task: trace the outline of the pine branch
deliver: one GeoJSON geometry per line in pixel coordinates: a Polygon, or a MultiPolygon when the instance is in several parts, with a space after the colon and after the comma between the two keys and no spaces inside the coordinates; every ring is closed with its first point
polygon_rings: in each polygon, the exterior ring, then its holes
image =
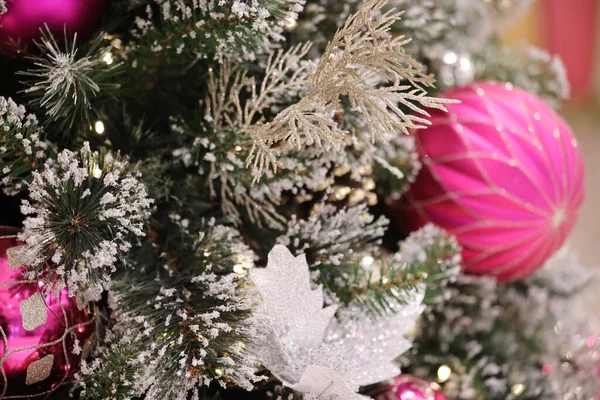
{"type": "MultiPolygon", "coordinates": [[[[354,300],[375,314],[384,314],[388,312],[394,312],[394,304],[405,303],[405,295],[421,285],[426,285],[424,304],[433,304],[440,301],[444,294],[446,285],[455,279],[459,272],[460,254],[460,249],[453,239],[449,239],[445,233],[431,225],[427,225],[422,229],[411,234],[401,245],[401,249],[389,261],[385,259],[378,263],[381,267],[368,269],[362,268],[359,262],[355,262],[353,274],[342,275],[335,294],[344,304],[351,304],[354,300]]],[[[371,263],[375,262],[371,256],[371,263]]]]}
{"type": "Polygon", "coordinates": [[[145,260],[138,268],[127,273],[113,285],[112,307],[117,323],[113,330],[127,342],[136,345],[139,353],[147,355],[145,359],[138,358],[153,379],[145,387],[143,381],[133,383],[138,395],[144,394],[146,399],[176,399],[187,393],[192,392],[214,380],[223,385],[234,384],[250,390],[252,382],[262,379],[254,375],[254,359],[245,352],[245,346],[254,334],[253,322],[250,318],[253,305],[251,290],[245,282],[245,271],[253,265],[254,257],[233,229],[207,222],[200,233],[191,234],[188,221],[172,214],[175,225],[169,230],[173,233],[163,245],[161,241],[140,250],[140,256],[145,260]]]}
{"type": "Polygon", "coordinates": [[[59,45],[48,28],[42,31],[41,41],[37,45],[42,54],[30,57],[35,67],[21,73],[26,79],[24,83],[27,87],[24,91],[30,99],[30,103],[42,111],[45,117],[44,124],[57,139],[70,139],[82,133],[91,130],[99,116],[95,104],[103,99],[112,98],[121,86],[115,80],[123,72],[122,63],[113,62],[110,44],[105,41],[103,32],[87,45],[78,43],[76,33],[71,41],[65,30],[64,43],[59,45]]]}
{"type": "Polygon", "coordinates": [[[21,211],[27,217],[24,222],[24,229],[20,237],[25,243],[20,250],[20,262],[18,266],[27,265],[27,273],[35,276],[49,270],[53,272],[68,285],[71,295],[84,302],[99,300],[103,291],[109,286],[111,273],[115,273],[117,261],[133,246],[131,239],[144,235],[143,229],[153,200],[148,199],[144,185],[134,176],[128,173],[128,164],[117,156],[104,152],[92,152],[86,142],[78,154],[65,150],[58,154],[56,161],[48,160],[40,172],[34,171],[32,181],[29,187],[29,199],[22,202],[21,211]]]}
{"type": "Polygon", "coordinates": [[[0,163],[1,167],[0,174],[2,189],[6,195],[15,195],[21,192],[32,178],[31,173],[39,168],[46,158],[48,153],[53,153],[54,149],[50,144],[42,139],[42,133],[37,120],[33,114],[26,115],[25,108],[17,104],[9,98],[0,97],[0,163]]]}

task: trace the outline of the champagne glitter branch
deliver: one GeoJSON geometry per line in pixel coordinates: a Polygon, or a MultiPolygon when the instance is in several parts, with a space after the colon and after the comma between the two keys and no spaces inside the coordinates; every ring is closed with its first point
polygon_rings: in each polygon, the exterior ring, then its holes
{"type": "Polygon", "coordinates": [[[65,149],[58,155],[56,161],[49,159],[42,170],[33,172],[33,179],[29,187],[29,200],[22,200],[21,212],[27,216],[23,224],[24,228],[20,237],[25,243],[19,251],[19,257],[11,267],[30,265],[29,273],[34,275],[43,271],[48,262],[53,270],[69,287],[71,295],[83,301],[97,301],[110,283],[110,276],[116,269],[117,262],[122,254],[128,252],[133,245],[129,238],[136,236],[144,236],[143,227],[153,201],[147,197],[145,186],[139,181],[139,177],[128,173],[128,164],[111,155],[92,152],[87,141],[78,154],[65,149]]]}
{"type": "Polygon", "coordinates": [[[408,133],[408,129],[424,128],[429,123],[421,116],[429,116],[423,107],[435,108],[445,110],[444,105],[453,100],[428,97],[424,88],[433,86],[434,78],[423,73],[420,64],[405,53],[402,46],[408,42],[402,37],[390,38],[390,26],[399,19],[401,13],[390,11],[378,16],[387,2],[383,0],[369,0],[354,14],[350,16],[343,27],[337,31],[318,64],[316,71],[310,77],[310,89],[302,96],[301,100],[278,113],[272,121],[255,123],[245,131],[252,139],[253,145],[245,164],[253,166],[254,181],[258,181],[267,169],[281,167],[278,158],[284,153],[310,145],[341,145],[343,137],[349,133],[340,128],[334,116],[343,98],[348,98],[351,106],[361,112],[369,128],[372,141],[394,135],[399,131],[408,133]]]}
{"type": "Polygon", "coordinates": [[[240,176],[235,176],[235,172],[243,168],[243,162],[238,153],[229,151],[236,139],[231,133],[249,130],[253,124],[264,119],[263,113],[283,96],[290,96],[303,90],[308,83],[310,64],[299,60],[309,51],[310,44],[300,44],[284,52],[280,50],[271,54],[267,61],[265,69],[265,78],[259,83],[244,70],[230,61],[224,61],[217,74],[211,67],[209,75],[207,96],[204,101],[205,113],[204,119],[211,124],[215,132],[213,139],[203,138],[195,143],[193,147],[205,147],[209,152],[204,151],[203,161],[209,162],[208,186],[212,197],[220,197],[223,212],[237,223],[241,222],[241,215],[238,207],[245,209],[251,221],[259,224],[262,219],[271,227],[282,228],[283,219],[277,212],[272,202],[258,200],[249,195],[248,190],[239,190],[240,176]],[[248,101],[241,102],[246,88],[250,93],[248,101]],[[219,150],[225,146],[230,147],[223,151],[219,150]],[[221,156],[226,153],[226,160],[221,156]]]}

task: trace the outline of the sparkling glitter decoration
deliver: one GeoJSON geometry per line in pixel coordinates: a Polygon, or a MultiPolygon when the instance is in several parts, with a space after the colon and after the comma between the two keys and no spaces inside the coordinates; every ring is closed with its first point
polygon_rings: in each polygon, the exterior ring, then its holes
{"type": "Polygon", "coordinates": [[[48,378],[50,375],[54,361],[54,355],[50,354],[38,360],[33,362],[29,365],[27,369],[26,384],[31,385],[42,381],[48,378]]]}
{"type": "Polygon", "coordinates": [[[448,400],[439,390],[439,386],[435,383],[429,383],[423,380],[410,375],[404,375],[404,374],[395,378],[392,383],[374,392],[373,397],[377,400],[448,400]]]}
{"type": "Polygon", "coordinates": [[[9,268],[7,253],[18,245],[16,229],[0,227],[0,399],[26,399],[43,398],[55,390],[75,373],[80,359],[81,347],[89,349],[92,345],[91,338],[94,331],[94,316],[86,309],[78,311],[74,299],[68,297],[68,291],[47,283],[43,275],[34,280],[26,279],[19,270],[9,268]]]}
{"type": "Polygon", "coordinates": [[[359,387],[388,379],[398,374],[399,370],[393,360],[409,348],[411,343],[404,337],[422,311],[423,288],[419,288],[406,296],[406,303],[390,305],[397,312],[376,318],[366,314],[361,308],[351,305],[335,318],[336,306],[323,307],[323,293],[321,288],[314,289],[310,287],[309,269],[304,255],[294,257],[286,247],[277,244],[269,254],[268,264],[265,269],[253,269],[250,274],[263,300],[256,313],[265,334],[254,345],[254,351],[265,366],[287,386],[304,393],[310,398],[320,398],[324,395],[342,399],[359,399],[364,397],[355,393],[359,387]]]}
{"type": "Polygon", "coordinates": [[[432,112],[430,129],[414,132],[424,168],[406,196],[409,204],[395,203],[398,214],[406,217],[405,223],[413,230],[427,222],[432,222],[455,235],[463,250],[463,257],[468,273],[494,275],[501,280],[516,280],[527,276],[540,267],[562,244],[573,227],[584,196],[583,185],[584,170],[582,154],[568,126],[545,103],[512,85],[481,83],[447,92],[442,95],[460,100],[461,104],[449,106],[449,113],[432,112]]]}
{"type": "Polygon", "coordinates": [[[7,249],[6,252],[7,257],[8,267],[12,269],[18,269],[26,264],[25,259],[25,251],[26,245],[20,245],[7,249]]]}
{"type": "Polygon", "coordinates": [[[44,297],[41,293],[34,293],[32,296],[20,303],[20,308],[23,326],[27,331],[31,331],[47,322],[47,310],[44,297]]]}

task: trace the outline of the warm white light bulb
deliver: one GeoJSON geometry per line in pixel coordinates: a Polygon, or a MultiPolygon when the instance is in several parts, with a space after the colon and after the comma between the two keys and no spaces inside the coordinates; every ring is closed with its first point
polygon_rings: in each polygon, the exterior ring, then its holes
{"type": "Polygon", "coordinates": [[[441,382],[445,382],[446,381],[450,378],[451,374],[451,368],[447,365],[444,365],[440,366],[437,372],[437,376],[439,381],[441,382]]]}
{"type": "Polygon", "coordinates": [[[512,386],[511,390],[512,394],[517,395],[517,396],[523,393],[525,389],[525,385],[520,383],[512,386]]]}
{"type": "Polygon", "coordinates": [[[101,121],[96,121],[94,127],[95,132],[100,135],[102,135],[105,131],[105,127],[103,122],[101,121]]]}
{"type": "Polygon", "coordinates": [[[102,170],[97,166],[93,168],[92,175],[96,178],[100,178],[102,175],[102,170]]]}
{"type": "Polygon", "coordinates": [[[107,65],[111,65],[112,64],[114,60],[112,54],[109,52],[108,52],[103,56],[103,60],[107,65]]]}

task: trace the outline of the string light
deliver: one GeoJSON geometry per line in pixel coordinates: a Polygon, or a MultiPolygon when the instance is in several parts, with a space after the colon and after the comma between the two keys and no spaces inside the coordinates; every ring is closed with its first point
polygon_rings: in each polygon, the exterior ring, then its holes
{"type": "Polygon", "coordinates": [[[105,127],[103,122],[99,120],[97,121],[96,121],[94,125],[94,129],[97,134],[102,135],[105,131],[105,127]]]}
{"type": "Polygon", "coordinates": [[[108,65],[111,65],[114,61],[112,54],[110,52],[106,52],[103,57],[103,61],[108,65]]]}
{"type": "Polygon", "coordinates": [[[443,57],[443,59],[444,63],[449,64],[455,64],[458,60],[458,55],[454,52],[450,51],[446,53],[445,53],[443,57]]]}
{"type": "Polygon", "coordinates": [[[449,366],[444,364],[439,367],[437,373],[438,381],[443,382],[447,381],[450,377],[452,372],[450,367],[449,366]]]}
{"type": "Polygon", "coordinates": [[[367,267],[371,266],[374,262],[374,258],[370,256],[366,256],[362,258],[361,263],[362,266],[367,267]]]}
{"type": "Polygon", "coordinates": [[[523,393],[525,389],[525,385],[520,383],[512,386],[511,390],[512,394],[517,395],[517,396],[523,393]]]}
{"type": "Polygon", "coordinates": [[[245,274],[245,272],[244,267],[240,264],[236,264],[235,266],[234,264],[233,270],[236,274],[241,275],[245,274]]]}
{"type": "Polygon", "coordinates": [[[294,29],[297,25],[297,20],[293,18],[289,17],[285,19],[284,25],[286,30],[290,31],[294,29]]]}
{"type": "Polygon", "coordinates": [[[97,166],[96,165],[93,169],[92,174],[95,178],[99,179],[102,175],[102,170],[97,166]]]}

